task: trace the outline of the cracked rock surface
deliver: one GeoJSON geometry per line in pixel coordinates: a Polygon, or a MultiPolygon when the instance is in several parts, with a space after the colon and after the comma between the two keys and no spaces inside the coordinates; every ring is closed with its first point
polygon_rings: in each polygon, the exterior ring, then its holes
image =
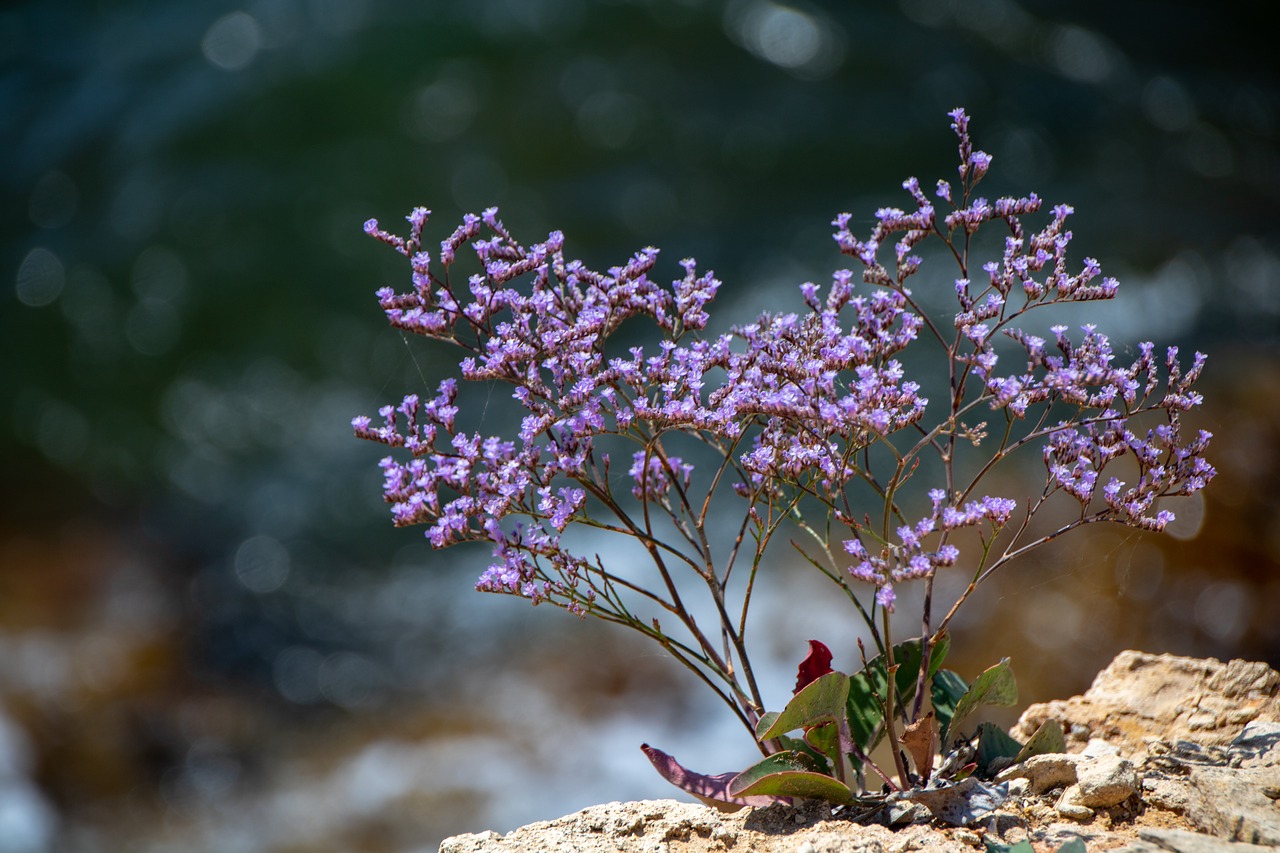
{"type": "Polygon", "coordinates": [[[765,853],[901,853],[923,850],[941,853],[980,853],[988,842],[1006,844],[1029,840],[1038,853],[1050,853],[1074,838],[1084,839],[1089,851],[1121,850],[1133,853],[1250,853],[1280,845],[1280,674],[1263,664],[1122,652],[1083,695],[1030,707],[1012,732],[1023,741],[1046,719],[1058,719],[1068,736],[1068,754],[1038,756],[1001,774],[1013,793],[998,810],[969,828],[943,827],[925,818],[899,828],[859,824],[834,816],[825,804],[747,808],[727,815],[700,804],[663,800],[603,804],[554,820],[531,824],[503,835],[493,832],[454,836],[442,842],[439,853],[703,853],[708,850],[765,853]]]}

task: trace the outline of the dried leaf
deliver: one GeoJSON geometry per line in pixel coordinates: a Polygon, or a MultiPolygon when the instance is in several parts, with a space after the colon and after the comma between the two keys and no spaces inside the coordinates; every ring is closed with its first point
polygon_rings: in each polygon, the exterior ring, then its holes
{"type": "Polygon", "coordinates": [[[901,743],[911,756],[917,772],[926,778],[933,765],[933,757],[936,747],[936,722],[932,711],[917,721],[906,726],[901,737],[901,743]]]}

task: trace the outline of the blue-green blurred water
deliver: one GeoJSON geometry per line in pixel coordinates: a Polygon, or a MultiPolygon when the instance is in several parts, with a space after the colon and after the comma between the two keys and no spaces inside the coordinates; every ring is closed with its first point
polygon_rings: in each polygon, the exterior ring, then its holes
{"type": "MultiPolygon", "coordinates": [[[[847,209],[867,228],[877,206],[907,204],[901,179],[951,177],[954,146],[945,111],[967,106],[977,143],[996,156],[988,190],[1072,202],[1077,246],[1122,280],[1122,298],[1099,323],[1129,344],[1146,336],[1211,353],[1203,422],[1219,433],[1214,483],[1198,538],[1185,543],[1117,535],[1077,553],[1054,552],[997,595],[987,612],[1023,625],[1039,655],[1072,659],[1028,688],[1031,700],[1079,688],[1120,647],[1280,660],[1276,468],[1280,260],[1273,212],[1280,193],[1280,100],[1264,11],[1224,13],[1204,5],[905,1],[893,5],[732,0],[480,0],[468,3],[266,0],[251,3],[25,2],[0,11],[1,252],[9,282],[0,292],[3,514],[0,518],[0,626],[9,649],[4,704],[29,741],[28,849],[108,849],[126,842],[224,850],[230,812],[258,804],[236,830],[237,849],[431,849],[440,834],[551,816],[602,798],[667,795],[634,746],[644,738],[708,765],[739,760],[742,735],[692,725],[694,688],[649,651],[542,611],[469,592],[485,553],[428,554],[416,531],[391,530],[378,495],[377,449],[350,438],[349,418],[438,381],[449,354],[385,329],[371,291],[408,282],[396,257],[360,232],[366,217],[395,222],[417,203],[433,208],[432,235],[442,239],[462,213],[497,204],[511,230],[532,240],[563,228],[571,253],[602,269],[653,243],[672,279],[691,254],[726,282],[716,305],[722,325],[794,299],[794,285],[846,265],[830,245],[830,218],[847,209]],[[322,831],[266,832],[290,792],[333,815],[322,831]],[[529,730],[495,745],[486,732],[525,724],[525,708],[541,708],[529,730]],[[388,817],[387,803],[416,803],[414,822],[388,817]],[[1041,609],[1074,615],[1037,635],[1041,609]],[[354,801],[333,779],[357,780],[368,801],[354,801]],[[421,794],[420,765],[465,768],[434,774],[421,794]],[[583,661],[582,631],[603,656],[583,661]],[[1109,612],[1114,632],[1089,626],[1109,612]]],[[[790,662],[828,618],[779,608],[775,658],[790,662]]],[[[977,666],[1004,653],[978,615],[963,627],[977,666]]]]}

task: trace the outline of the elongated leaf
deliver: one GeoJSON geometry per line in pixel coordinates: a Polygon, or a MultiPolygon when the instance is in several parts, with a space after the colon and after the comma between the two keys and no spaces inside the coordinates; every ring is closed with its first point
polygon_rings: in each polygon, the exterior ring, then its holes
{"type": "Polygon", "coordinates": [[[849,691],[849,676],[838,672],[831,672],[813,681],[792,697],[784,709],[765,726],[766,721],[770,719],[770,715],[765,715],[757,725],[757,738],[763,741],[794,730],[829,722],[839,724],[842,720],[849,691]]]}
{"type": "Polygon", "coordinates": [[[736,794],[763,778],[785,772],[810,772],[817,769],[808,755],[797,751],[785,751],[768,756],[735,776],[728,789],[729,793],[736,794]]]}
{"type": "Polygon", "coordinates": [[[1020,763],[1035,755],[1064,753],[1066,750],[1064,734],[1060,722],[1051,718],[1040,725],[1032,736],[1018,753],[1014,760],[1015,764],[1020,763]]]}
{"type": "Polygon", "coordinates": [[[981,705],[1011,706],[1017,703],[1017,691],[1016,682],[1008,657],[999,663],[985,670],[970,686],[956,704],[950,723],[949,732],[981,705]]]}
{"type": "Polygon", "coordinates": [[[733,772],[714,775],[707,775],[688,770],[682,766],[671,756],[646,744],[642,744],[641,748],[657,770],[668,782],[692,795],[705,804],[726,812],[735,811],[745,806],[761,806],[790,801],[771,796],[737,796],[729,793],[729,784],[738,774],[733,772]]]}
{"type": "Polygon", "coordinates": [[[790,748],[785,752],[777,752],[755,763],[736,775],[740,782],[735,788],[740,788],[766,776],[792,770],[818,770],[813,762],[813,758],[802,752],[790,748]]]}
{"type": "Polygon", "coordinates": [[[750,798],[765,797],[817,799],[834,804],[842,804],[852,802],[856,799],[851,789],[833,777],[820,773],[796,771],[778,773],[765,777],[739,792],[739,796],[750,798]]]}
{"type": "Polygon", "coordinates": [[[930,656],[930,663],[928,676],[931,680],[940,669],[946,658],[949,651],[951,639],[949,633],[944,633],[936,638],[930,656]]]}
{"type": "Polygon", "coordinates": [[[796,753],[778,753],[762,760],[730,781],[727,792],[734,797],[758,797],[763,796],[813,798],[835,803],[847,803],[854,799],[853,792],[838,780],[824,773],[815,772],[807,767],[807,756],[796,753]]]}
{"type": "Polygon", "coordinates": [[[940,741],[945,748],[948,742],[949,728],[958,701],[968,689],[967,683],[955,672],[948,670],[940,670],[933,678],[931,688],[931,701],[939,724],[940,741]]]}

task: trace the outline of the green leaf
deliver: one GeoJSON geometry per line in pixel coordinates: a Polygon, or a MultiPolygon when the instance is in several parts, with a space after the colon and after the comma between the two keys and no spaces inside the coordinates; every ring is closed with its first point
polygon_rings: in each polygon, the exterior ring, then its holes
{"type": "Polygon", "coordinates": [[[1017,703],[1017,689],[1016,682],[1008,657],[999,663],[985,670],[972,684],[955,705],[949,728],[958,726],[960,722],[981,705],[1011,706],[1017,703]]]}
{"type": "Polygon", "coordinates": [[[1087,849],[1085,841],[1081,838],[1077,837],[1066,842],[1057,849],[1056,853],[1086,853],[1087,849]]]}
{"type": "Polygon", "coordinates": [[[967,683],[955,672],[948,670],[941,670],[933,678],[931,688],[931,701],[939,724],[940,742],[945,747],[947,743],[950,723],[953,717],[955,708],[959,700],[968,689],[967,683]]]}
{"type": "Polygon", "coordinates": [[[828,723],[824,725],[811,728],[806,731],[804,740],[811,750],[823,754],[829,761],[828,767],[823,768],[824,772],[829,772],[828,768],[836,766],[842,759],[839,731],[837,725],[828,723]]]}
{"type": "Polygon", "coordinates": [[[949,651],[950,645],[950,634],[944,633],[936,639],[930,657],[930,664],[928,676],[931,680],[942,666],[949,651]]]}
{"type": "Polygon", "coordinates": [[[988,835],[984,840],[986,844],[987,853],[1034,853],[1034,848],[1030,842],[1026,840],[1022,840],[1010,845],[1001,844],[992,840],[988,835]]]}
{"type": "Polygon", "coordinates": [[[762,759],[755,764],[738,774],[730,784],[730,789],[737,789],[753,783],[763,777],[781,772],[802,771],[811,771],[815,769],[812,758],[799,751],[789,750],[776,753],[762,759]]]}
{"type": "Polygon", "coordinates": [[[762,732],[767,731],[779,717],[779,712],[771,711],[763,714],[758,721],[756,725],[756,731],[757,739],[762,740],[767,739],[760,736],[762,732]]]}
{"type": "Polygon", "coordinates": [[[1045,720],[1019,752],[1015,758],[1014,763],[1020,763],[1035,755],[1063,753],[1066,751],[1065,738],[1061,725],[1056,719],[1045,720]]]}
{"type": "Polygon", "coordinates": [[[855,800],[852,790],[832,776],[810,770],[809,758],[802,753],[775,753],[744,771],[729,782],[728,789],[731,796],[738,797],[775,796],[819,799],[834,803],[846,803],[855,800]]]}
{"type": "MultiPolygon", "coordinates": [[[[813,767],[821,772],[830,773],[830,758],[818,750],[804,739],[784,735],[776,738],[783,750],[801,753],[813,760],[813,767]]],[[[830,725],[814,731],[825,731],[831,728],[830,725]]]]}
{"type": "Polygon", "coordinates": [[[766,714],[757,725],[756,735],[759,740],[764,741],[797,729],[830,722],[838,725],[844,713],[849,690],[849,676],[839,672],[831,672],[813,681],[793,696],[784,709],[776,715],[766,714]]]}
{"type": "Polygon", "coordinates": [[[989,776],[993,763],[1002,758],[1007,767],[1022,749],[1022,745],[998,726],[989,722],[984,722],[979,727],[977,733],[979,743],[975,759],[979,774],[989,776]]]}
{"type": "Polygon", "coordinates": [[[738,796],[747,797],[766,796],[789,797],[823,800],[835,804],[851,803],[856,799],[851,789],[831,776],[819,773],[797,771],[777,773],[767,776],[740,791],[738,796]]]}
{"type": "MultiPolygon", "coordinates": [[[[867,663],[863,670],[851,677],[847,708],[850,731],[854,741],[865,751],[869,751],[883,737],[883,705],[887,684],[885,660],[882,654],[867,663]]],[[[901,704],[905,704],[914,698],[921,662],[921,641],[912,640],[894,646],[894,661],[897,666],[895,674],[895,690],[901,704]]],[[[936,643],[931,654],[928,676],[932,680],[940,667],[949,649],[950,639],[945,633],[936,643]]]]}

